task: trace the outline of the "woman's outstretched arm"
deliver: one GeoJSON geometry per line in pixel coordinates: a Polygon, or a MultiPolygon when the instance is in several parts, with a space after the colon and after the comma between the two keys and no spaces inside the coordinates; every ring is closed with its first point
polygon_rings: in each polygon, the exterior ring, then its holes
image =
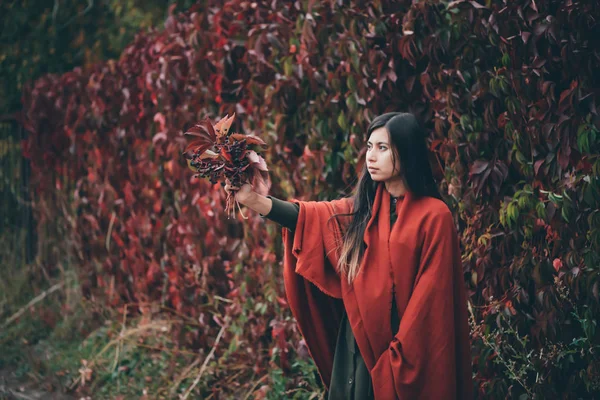
{"type": "MultiPolygon", "coordinates": [[[[291,230],[295,230],[299,214],[299,205],[269,196],[264,196],[253,191],[249,183],[236,190],[236,200],[240,203],[260,213],[260,215],[269,219],[291,230]]],[[[226,184],[225,190],[229,193],[236,188],[226,184]]]]}

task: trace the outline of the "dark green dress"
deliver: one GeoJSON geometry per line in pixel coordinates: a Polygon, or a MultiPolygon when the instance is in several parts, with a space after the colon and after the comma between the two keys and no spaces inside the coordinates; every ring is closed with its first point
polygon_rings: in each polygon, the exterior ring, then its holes
{"type": "MultiPolygon", "coordinates": [[[[331,382],[328,395],[328,400],[351,400],[374,399],[371,377],[362,357],[353,334],[345,309],[344,308],[336,343],[331,382]]],[[[296,226],[299,213],[299,205],[268,196],[273,202],[272,209],[266,217],[293,231],[296,226]]],[[[392,332],[398,332],[399,322],[397,307],[394,297],[392,304],[391,319],[392,332]]],[[[393,225],[397,217],[394,197],[391,206],[391,224],[393,225]]]]}

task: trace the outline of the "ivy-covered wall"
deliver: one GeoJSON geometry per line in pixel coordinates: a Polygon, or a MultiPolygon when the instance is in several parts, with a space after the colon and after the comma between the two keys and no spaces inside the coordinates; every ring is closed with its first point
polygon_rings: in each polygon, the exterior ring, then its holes
{"type": "MultiPolygon", "coordinates": [[[[600,242],[600,182],[598,98],[600,55],[600,9],[593,1],[497,1],[253,2],[235,0],[199,2],[184,13],[168,16],[164,31],[138,35],[117,60],[40,79],[24,93],[25,125],[32,134],[24,149],[32,163],[37,194],[42,199],[61,186],[64,176],[73,181],[71,211],[63,212],[71,251],[78,260],[84,295],[116,306],[134,302],[143,313],[147,304],[162,301],[201,323],[181,332],[181,340],[206,350],[223,323],[231,324],[223,340],[230,342],[226,363],[254,364],[254,374],[269,368],[274,360],[289,374],[293,360],[306,356],[287,307],[281,281],[281,240],[277,227],[252,214],[249,220],[226,220],[223,188],[192,179],[181,154],[186,142],[181,132],[205,116],[215,118],[236,112],[235,130],[257,134],[271,145],[266,155],[274,182],[272,194],[279,197],[324,200],[341,196],[353,186],[363,153],[366,125],[375,115],[395,109],[415,112],[427,129],[433,162],[442,192],[455,213],[462,240],[465,278],[470,292],[475,383],[479,398],[591,398],[600,394],[597,322],[600,242]]],[[[207,387],[218,385],[218,374],[208,378],[207,387]]],[[[290,382],[298,384],[298,377],[290,373],[290,382]]],[[[56,209],[38,210],[56,216],[56,209]]]]}

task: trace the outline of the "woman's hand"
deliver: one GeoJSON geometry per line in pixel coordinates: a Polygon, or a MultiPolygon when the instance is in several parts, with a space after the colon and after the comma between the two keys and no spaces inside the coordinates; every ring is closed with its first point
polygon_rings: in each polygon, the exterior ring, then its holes
{"type": "Polygon", "coordinates": [[[240,187],[232,186],[230,181],[226,179],[226,184],[224,188],[226,192],[230,195],[235,191],[235,198],[239,203],[244,204],[255,194],[252,185],[248,184],[249,183],[244,184],[240,187]]]}
{"type": "Polygon", "coordinates": [[[261,194],[255,192],[253,186],[249,184],[244,184],[240,187],[233,186],[229,180],[226,180],[224,188],[228,195],[234,195],[237,202],[246,206],[262,215],[267,215],[271,211],[272,205],[272,200],[261,194]]]}

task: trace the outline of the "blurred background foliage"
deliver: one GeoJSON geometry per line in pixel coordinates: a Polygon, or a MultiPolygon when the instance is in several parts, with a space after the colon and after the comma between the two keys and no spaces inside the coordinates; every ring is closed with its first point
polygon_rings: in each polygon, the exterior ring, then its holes
{"type": "Polygon", "coordinates": [[[223,188],[192,178],[180,154],[186,141],[181,132],[204,116],[216,119],[236,111],[234,130],[260,135],[271,146],[265,154],[273,180],[273,196],[324,201],[349,193],[362,162],[366,127],[373,116],[388,111],[406,110],[415,113],[426,128],[436,177],[445,199],[454,212],[463,248],[463,265],[470,296],[474,384],[478,398],[594,398],[600,396],[600,333],[597,328],[600,276],[600,121],[599,117],[600,9],[590,1],[330,1],[262,2],[209,0],[174,5],[134,2],[75,3],[61,8],[41,6],[28,17],[29,8],[17,6],[23,37],[38,32],[19,46],[8,42],[10,61],[1,65],[14,80],[7,88],[15,97],[6,101],[7,114],[17,112],[9,131],[22,135],[4,148],[3,172],[23,162],[19,177],[12,214],[30,207],[32,225],[12,224],[36,235],[31,257],[15,260],[16,234],[3,235],[3,276],[0,345],[7,350],[0,364],[41,382],[49,378],[52,388],[87,394],[172,397],[178,393],[217,398],[316,398],[324,393],[289,310],[282,287],[280,268],[282,252],[279,228],[252,214],[248,220],[228,220],[223,211],[223,188]],[[52,62],[36,62],[37,46],[52,62]]]}
{"type": "MultiPolygon", "coordinates": [[[[2,29],[0,37],[0,74],[3,78],[0,87],[0,115],[11,113],[21,109],[21,92],[24,84],[46,73],[63,73],[77,66],[87,66],[112,58],[118,58],[125,46],[129,44],[137,33],[156,28],[160,29],[170,5],[175,3],[171,0],[158,1],[124,0],[8,0],[0,3],[0,13],[2,21],[2,29]]],[[[192,0],[176,2],[179,8],[190,7],[192,0]]]]}

